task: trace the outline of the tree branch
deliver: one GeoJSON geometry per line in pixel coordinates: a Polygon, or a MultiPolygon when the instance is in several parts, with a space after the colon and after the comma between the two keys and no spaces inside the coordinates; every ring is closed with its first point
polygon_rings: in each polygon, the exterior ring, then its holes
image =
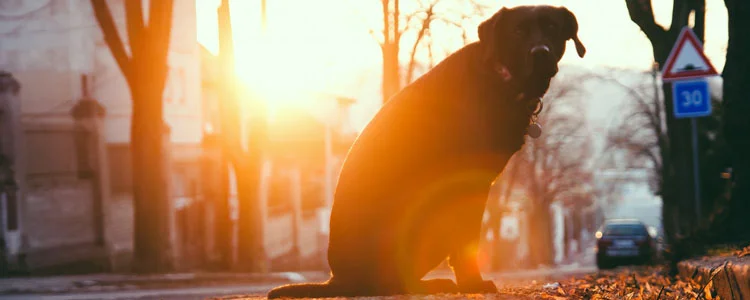
{"type": "Polygon", "coordinates": [[[391,17],[389,6],[390,0],[381,0],[383,17],[383,43],[381,44],[381,48],[385,49],[385,45],[392,42],[390,38],[391,36],[391,27],[392,25],[390,21],[390,15],[391,17]]]}
{"type": "Polygon", "coordinates": [[[403,31],[400,30],[399,21],[400,23],[400,9],[399,0],[393,0],[394,2],[393,22],[394,34],[394,41],[396,45],[398,45],[400,41],[403,31]]]}
{"type": "Polygon", "coordinates": [[[693,31],[698,37],[702,44],[705,40],[705,0],[693,0],[694,20],[694,24],[693,31]]]}
{"type": "Polygon", "coordinates": [[[691,10],[687,2],[693,0],[673,0],[672,18],[670,28],[670,30],[674,30],[679,32],[683,27],[688,25],[689,14],[691,10]]]}
{"type": "Polygon", "coordinates": [[[127,54],[123,43],[118,33],[116,26],[114,22],[106,0],[90,0],[95,16],[104,36],[105,41],[125,78],[129,81],[131,80],[131,72],[130,59],[127,54]]]}
{"type": "Polygon", "coordinates": [[[434,17],[434,8],[438,1],[435,1],[428,6],[424,12],[426,17],[423,20],[411,49],[410,56],[406,77],[406,82],[407,84],[411,82],[413,78],[414,71],[416,64],[416,60],[415,58],[418,46],[424,37],[426,32],[430,29],[430,25],[434,17]]]}
{"type": "MultiPolygon", "coordinates": [[[[651,41],[659,40],[665,33],[664,28],[657,24],[654,17],[653,9],[651,4],[651,0],[626,0],[626,3],[631,20],[646,34],[647,38],[651,41]]],[[[678,2],[683,0],[674,0],[678,2]]]]}
{"type": "Polygon", "coordinates": [[[166,61],[166,57],[167,57],[171,40],[171,36],[173,9],[174,0],[150,0],[149,25],[148,24],[149,37],[149,43],[155,43],[155,45],[157,60],[162,58],[166,61]]]}
{"type": "Polygon", "coordinates": [[[137,0],[135,1],[124,1],[125,12],[126,16],[126,25],[128,37],[128,42],[130,46],[132,56],[136,56],[142,49],[140,48],[144,46],[143,40],[144,38],[145,27],[144,22],[142,0],[137,0]]]}

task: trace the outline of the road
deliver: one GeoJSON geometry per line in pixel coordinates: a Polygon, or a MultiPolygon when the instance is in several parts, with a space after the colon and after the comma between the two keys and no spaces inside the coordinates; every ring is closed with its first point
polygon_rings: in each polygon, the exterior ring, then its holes
{"type": "MultiPolygon", "coordinates": [[[[217,283],[210,286],[204,286],[161,288],[135,288],[124,290],[104,290],[104,288],[58,293],[36,294],[10,294],[0,295],[0,300],[32,299],[49,300],[59,300],[78,299],[82,300],[93,299],[117,300],[122,299],[141,299],[145,300],[156,299],[200,299],[213,298],[236,299],[262,299],[271,288],[287,282],[265,282],[257,284],[223,283],[217,283]]],[[[598,272],[593,265],[593,251],[586,251],[576,259],[574,263],[553,268],[524,271],[483,274],[485,278],[496,282],[498,287],[505,288],[524,285],[534,282],[541,284],[563,280],[573,277],[578,277],[598,272]]],[[[287,274],[288,279],[294,282],[317,281],[324,280],[321,275],[294,273],[287,274]]],[[[454,278],[450,271],[435,271],[427,275],[426,278],[454,278]]],[[[507,299],[525,299],[512,297],[507,299]]],[[[498,299],[506,299],[502,297],[498,299]]]]}
{"type": "MultiPolygon", "coordinates": [[[[225,297],[231,299],[252,299],[263,298],[266,292],[281,283],[266,283],[258,285],[228,285],[205,287],[196,287],[161,289],[152,289],[117,291],[85,292],[62,294],[31,295],[27,294],[19,295],[0,295],[0,300],[38,299],[43,300],[70,300],[105,299],[109,300],[120,299],[194,299],[219,298],[225,297]]],[[[592,267],[583,267],[571,265],[558,268],[518,272],[485,274],[485,278],[494,280],[500,285],[508,286],[509,282],[527,282],[532,280],[545,281],[553,281],[559,278],[573,276],[579,276],[597,271],[592,267]]],[[[427,277],[439,277],[452,278],[452,274],[445,272],[434,272],[427,277]]]]}

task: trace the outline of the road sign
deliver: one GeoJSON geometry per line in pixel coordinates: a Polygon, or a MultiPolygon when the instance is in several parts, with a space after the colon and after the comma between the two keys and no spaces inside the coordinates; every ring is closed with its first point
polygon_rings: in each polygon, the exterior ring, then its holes
{"type": "Polygon", "coordinates": [[[697,79],[699,80],[681,81],[675,81],[672,86],[673,94],[674,112],[675,118],[689,118],[707,116],[711,114],[712,107],[708,84],[705,79],[697,79]]]}
{"type": "Polygon", "coordinates": [[[717,71],[710,62],[703,52],[703,48],[701,43],[690,27],[687,26],[682,29],[672,50],[662,70],[662,81],[669,81],[699,78],[718,75],[717,71]]]}

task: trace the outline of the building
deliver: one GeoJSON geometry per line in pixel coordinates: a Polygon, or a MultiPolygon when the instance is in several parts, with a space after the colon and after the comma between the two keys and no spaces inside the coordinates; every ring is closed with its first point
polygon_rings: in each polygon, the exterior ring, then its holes
{"type": "MultiPolygon", "coordinates": [[[[259,200],[261,204],[265,256],[270,270],[274,271],[285,270],[318,269],[327,267],[326,255],[328,236],[328,222],[335,184],[341,164],[357,134],[350,124],[350,107],[355,101],[349,98],[331,94],[310,92],[300,94],[314,109],[296,105],[268,107],[267,116],[267,141],[264,153],[259,200]]],[[[201,60],[204,109],[204,127],[209,128],[219,128],[220,113],[219,104],[219,60],[205,48],[201,48],[201,60]]],[[[230,203],[233,235],[237,227],[237,184],[232,174],[221,174],[228,177],[226,184],[215,180],[205,195],[211,203],[227,198],[230,203]],[[228,188],[226,194],[220,191],[228,188]]],[[[218,145],[213,144],[215,155],[210,155],[205,158],[216,175],[222,171],[218,145]]],[[[246,86],[241,86],[239,92],[241,99],[254,96],[246,86]]],[[[214,251],[214,245],[208,245],[209,252],[214,251]]],[[[277,99],[262,99],[270,103],[277,99]]],[[[214,216],[206,217],[215,221],[214,216]]],[[[205,135],[206,140],[213,135],[205,135]]]]}
{"type": "MultiPolygon", "coordinates": [[[[12,269],[39,270],[81,262],[95,262],[98,269],[128,269],[132,249],[133,215],[129,146],[131,103],[126,83],[104,41],[88,0],[47,0],[37,1],[11,0],[0,4],[0,69],[10,73],[21,88],[15,96],[7,93],[3,121],[19,133],[13,141],[16,147],[8,153],[14,160],[14,179],[18,184],[18,192],[4,192],[2,214],[6,225],[0,233],[3,243],[2,259],[12,269]],[[85,149],[76,133],[81,131],[70,112],[87,94],[96,100],[106,111],[99,128],[91,132],[91,136],[100,137],[102,147],[85,149]],[[101,159],[94,170],[86,170],[86,159],[101,159]]],[[[195,1],[175,1],[173,25],[168,62],[170,70],[164,95],[165,119],[169,128],[171,194],[176,216],[180,207],[200,199],[199,167],[203,129],[199,49],[196,40],[195,1]]],[[[123,0],[110,0],[109,5],[122,38],[126,44],[123,0]]],[[[171,236],[176,260],[181,262],[180,231],[176,229],[171,236]]],[[[2,138],[5,143],[11,135],[4,132],[2,138]]]]}
{"type": "Polygon", "coordinates": [[[272,270],[323,268],[327,267],[326,252],[327,248],[329,216],[332,204],[336,181],[343,160],[357,134],[348,125],[349,107],[355,100],[323,94],[319,94],[316,98],[325,109],[319,110],[317,114],[297,108],[275,112],[269,119],[269,147],[264,169],[264,181],[263,196],[266,207],[265,223],[266,249],[272,270]]]}

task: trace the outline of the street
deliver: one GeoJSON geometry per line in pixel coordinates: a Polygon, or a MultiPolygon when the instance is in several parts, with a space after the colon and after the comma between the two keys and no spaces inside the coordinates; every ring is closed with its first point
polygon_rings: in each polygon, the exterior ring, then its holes
{"type": "MultiPolygon", "coordinates": [[[[212,298],[235,299],[260,299],[265,297],[265,293],[272,288],[283,283],[263,283],[261,284],[228,285],[199,287],[184,287],[164,289],[152,289],[105,291],[88,291],[60,294],[34,294],[0,295],[0,300],[41,299],[47,300],[82,299],[201,299],[212,298]]],[[[510,288],[517,287],[534,281],[539,282],[552,282],[572,277],[582,276],[597,272],[595,267],[566,266],[552,269],[515,272],[496,273],[486,274],[485,278],[492,279],[499,287],[510,288]]],[[[439,277],[452,278],[452,274],[447,272],[435,272],[427,276],[431,278],[439,277]]]]}
{"type": "MultiPolygon", "coordinates": [[[[629,266],[607,271],[599,271],[591,267],[579,267],[559,268],[521,272],[497,273],[486,274],[485,278],[492,278],[500,290],[500,294],[474,295],[459,294],[447,295],[377,297],[369,299],[501,299],[653,299],[661,295],[666,299],[695,299],[701,294],[700,290],[708,290],[705,285],[700,285],[693,281],[684,281],[663,276],[661,269],[654,267],[633,267],[629,266]]],[[[200,287],[181,287],[166,289],[153,289],[104,292],[83,292],[60,294],[25,294],[0,296],[0,299],[37,299],[52,300],[75,299],[228,299],[238,300],[264,299],[268,290],[278,285],[271,283],[261,284],[227,285],[200,287]]],[[[434,277],[442,276],[447,274],[433,274],[434,277]]]]}
{"type": "MultiPolygon", "coordinates": [[[[679,276],[675,277],[667,276],[664,268],[659,266],[621,266],[611,270],[601,271],[594,266],[594,251],[590,248],[577,256],[572,262],[554,267],[520,271],[485,273],[483,277],[494,281],[500,292],[499,294],[477,295],[456,294],[452,295],[409,296],[408,299],[474,299],[478,297],[485,299],[654,299],[661,296],[665,299],[697,299],[702,290],[706,292],[706,299],[715,299],[716,294],[712,288],[712,277],[705,284],[707,278],[679,276]]],[[[38,288],[37,292],[19,286],[19,282],[8,279],[0,282],[5,291],[0,296],[0,300],[31,299],[57,300],[76,299],[176,299],[231,299],[235,300],[264,299],[267,292],[272,288],[285,283],[306,282],[319,282],[327,279],[327,274],[321,272],[279,273],[272,279],[261,280],[257,279],[241,281],[225,278],[199,282],[179,281],[161,285],[153,282],[145,285],[105,283],[105,281],[78,289],[65,289],[63,284],[54,281],[64,281],[62,277],[39,278],[25,281],[26,286],[38,288]],[[17,290],[7,289],[12,285],[16,285],[17,290]]],[[[450,270],[436,270],[427,275],[426,278],[454,278],[450,270]]],[[[374,299],[398,299],[408,297],[377,297],[374,299]]],[[[80,282],[81,278],[70,277],[80,282]]]]}

